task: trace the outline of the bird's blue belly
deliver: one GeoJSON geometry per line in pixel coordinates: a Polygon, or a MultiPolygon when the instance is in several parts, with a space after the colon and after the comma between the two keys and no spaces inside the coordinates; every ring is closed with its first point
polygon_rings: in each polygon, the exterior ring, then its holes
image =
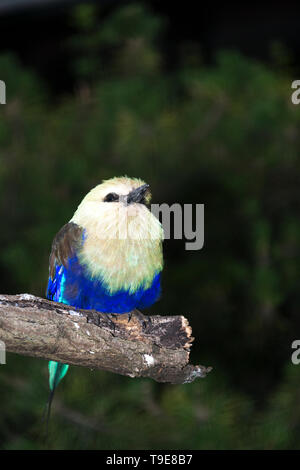
{"type": "Polygon", "coordinates": [[[120,290],[111,295],[100,279],[91,280],[88,276],[85,270],[80,264],[77,257],[68,260],[68,267],[60,266],[56,266],[56,273],[54,279],[49,278],[47,292],[47,298],[55,301],[64,303],[78,308],[87,309],[94,309],[101,312],[110,313],[126,313],[136,308],[146,308],[153,304],[160,297],[160,271],[155,275],[150,288],[146,289],[142,286],[133,293],[126,290],[120,290]]]}

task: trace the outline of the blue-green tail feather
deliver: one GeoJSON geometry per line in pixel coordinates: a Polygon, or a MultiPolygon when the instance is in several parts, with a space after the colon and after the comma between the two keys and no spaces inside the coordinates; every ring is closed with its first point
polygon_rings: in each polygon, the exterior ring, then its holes
{"type": "Polygon", "coordinates": [[[64,377],[68,371],[69,365],[58,362],[53,361],[49,361],[48,365],[49,371],[49,382],[50,392],[47,404],[47,410],[46,429],[46,433],[48,436],[48,425],[50,416],[51,406],[53,400],[54,394],[56,388],[60,382],[64,377]]]}
{"type": "Polygon", "coordinates": [[[66,374],[68,370],[69,366],[68,364],[64,364],[59,362],[51,361],[50,360],[48,364],[49,372],[49,385],[51,392],[52,390],[54,391],[55,389],[66,374]]]}

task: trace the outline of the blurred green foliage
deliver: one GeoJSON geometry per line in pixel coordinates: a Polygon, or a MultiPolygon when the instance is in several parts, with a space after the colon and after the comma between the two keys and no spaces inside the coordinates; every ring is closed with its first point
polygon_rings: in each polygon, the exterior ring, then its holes
{"type": "Polygon", "coordinates": [[[299,212],[300,154],[300,110],[290,102],[291,80],[287,73],[246,58],[235,52],[217,53],[214,66],[203,66],[197,57],[185,58],[176,70],[167,73],[158,43],[165,23],[139,4],[120,8],[99,24],[95,8],[87,5],[76,7],[70,20],[78,32],[65,45],[73,54],[72,66],[77,86],[70,96],[53,97],[43,82],[9,55],[0,56],[0,78],[7,83],[7,104],[0,107],[0,192],[1,240],[0,263],[1,291],[5,293],[29,292],[44,296],[48,270],[48,259],[52,238],[61,226],[69,220],[84,194],[103,179],[124,174],[145,179],[151,186],[155,202],[205,203],[205,247],[200,251],[184,251],[184,240],[166,240],[162,300],[151,308],[152,314],[183,314],[188,317],[196,339],[191,356],[193,361],[215,367],[206,379],[182,386],[175,386],[72,367],[57,391],[48,442],[44,443],[42,415],[48,392],[46,361],[8,354],[7,365],[0,367],[0,443],[4,449],[56,448],[61,449],[238,449],[261,448],[267,449],[300,448],[299,367],[291,364],[291,342],[297,338],[300,325],[300,295],[298,285],[300,274],[300,225],[299,212]]]}

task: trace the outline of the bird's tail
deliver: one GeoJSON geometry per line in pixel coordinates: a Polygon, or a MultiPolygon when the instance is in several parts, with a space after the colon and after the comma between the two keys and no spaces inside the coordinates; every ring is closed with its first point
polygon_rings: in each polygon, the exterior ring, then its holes
{"type": "Polygon", "coordinates": [[[47,416],[46,417],[46,435],[48,435],[48,427],[51,409],[51,405],[53,400],[54,394],[56,388],[60,382],[64,377],[68,371],[69,365],[58,362],[53,361],[49,361],[48,365],[49,371],[49,385],[50,391],[49,396],[46,407],[47,416]]]}

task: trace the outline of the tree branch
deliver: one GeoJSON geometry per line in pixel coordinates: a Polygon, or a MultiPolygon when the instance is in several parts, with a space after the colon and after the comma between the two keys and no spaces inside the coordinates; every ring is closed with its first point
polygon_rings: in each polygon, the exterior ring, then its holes
{"type": "Polygon", "coordinates": [[[183,316],[146,316],[135,310],[129,314],[105,314],[90,310],[82,310],[63,304],[50,301],[27,294],[18,295],[0,295],[0,340],[4,341],[7,351],[60,362],[97,369],[101,369],[132,377],[149,377],[159,382],[188,383],[199,377],[204,377],[212,369],[200,365],[196,366],[189,364],[190,347],[193,340],[188,322],[183,316]]]}

